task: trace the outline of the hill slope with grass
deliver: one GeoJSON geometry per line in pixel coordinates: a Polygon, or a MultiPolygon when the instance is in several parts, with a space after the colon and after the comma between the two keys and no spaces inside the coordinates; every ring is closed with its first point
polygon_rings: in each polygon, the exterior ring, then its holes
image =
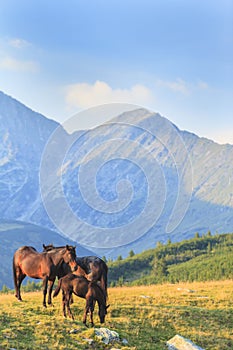
{"type": "Polygon", "coordinates": [[[165,245],[158,243],[156,248],[148,250],[139,254],[134,254],[123,260],[119,255],[118,260],[112,262],[108,262],[109,268],[109,281],[112,286],[125,284],[132,285],[154,284],[155,283],[169,282],[173,283],[181,281],[196,281],[217,280],[233,278],[233,234],[224,234],[212,236],[209,231],[206,235],[200,237],[197,233],[195,238],[176,243],[169,242],[165,245]]]}

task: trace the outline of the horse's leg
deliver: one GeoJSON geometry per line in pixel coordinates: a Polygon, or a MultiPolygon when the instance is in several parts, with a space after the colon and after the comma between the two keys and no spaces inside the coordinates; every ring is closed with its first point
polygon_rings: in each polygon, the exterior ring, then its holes
{"type": "Polygon", "coordinates": [[[86,319],[87,321],[87,316],[89,309],[89,305],[87,299],[86,301],[86,305],[84,310],[83,319],[83,323],[87,328],[86,319]]]}
{"type": "Polygon", "coordinates": [[[48,304],[51,305],[52,303],[52,298],[51,298],[53,286],[55,281],[55,279],[53,280],[49,280],[48,283],[48,304]]]}
{"type": "Polygon", "coordinates": [[[22,281],[23,281],[26,276],[27,275],[23,274],[20,270],[20,272],[17,277],[16,290],[16,296],[20,302],[21,301],[22,301],[20,289],[22,281]]]}
{"type": "Polygon", "coordinates": [[[94,312],[93,308],[90,308],[90,318],[91,326],[94,327],[93,316],[93,310],[94,312]]]}
{"type": "Polygon", "coordinates": [[[48,285],[48,277],[46,276],[43,280],[43,306],[46,307],[47,307],[46,302],[47,289],[48,285]]]}
{"type": "Polygon", "coordinates": [[[71,319],[74,320],[74,316],[73,315],[70,307],[70,303],[72,295],[72,292],[68,292],[70,293],[67,293],[66,299],[67,305],[66,303],[69,317],[73,318],[71,319]]]}
{"type": "Polygon", "coordinates": [[[63,316],[66,317],[66,300],[64,291],[62,291],[62,300],[63,312],[63,316]]]}
{"type": "Polygon", "coordinates": [[[14,281],[15,293],[15,297],[19,298],[18,297],[18,280],[17,269],[15,260],[15,256],[13,259],[13,277],[14,281]]]}
{"type": "Polygon", "coordinates": [[[93,306],[93,302],[92,298],[87,297],[86,301],[86,305],[84,310],[83,319],[83,324],[84,322],[85,326],[87,326],[86,322],[88,313],[90,312],[90,322],[92,327],[94,327],[93,317],[93,313],[94,309],[93,306]]]}
{"type": "Polygon", "coordinates": [[[20,301],[22,301],[20,290],[20,287],[23,280],[26,276],[22,271],[20,267],[15,265],[17,264],[13,260],[13,272],[14,280],[15,290],[15,294],[16,298],[20,301]]]}

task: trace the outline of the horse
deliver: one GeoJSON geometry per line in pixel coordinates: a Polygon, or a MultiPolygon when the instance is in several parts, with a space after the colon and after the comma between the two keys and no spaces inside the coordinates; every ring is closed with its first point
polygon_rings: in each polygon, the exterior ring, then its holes
{"type": "Polygon", "coordinates": [[[108,307],[106,304],[106,296],[104,292],[100,286],[94,281],[88,281],[85,277],[70,273],[59,280],[58,285],[54,292],[53,297],[56,297],[59,293],[61,288],[63,296],[62,298],[63,312],[64,317],[66,317],[66,308],[68,312],[68,316],[74,320],[74,317],[71,311],[70,304],[72,293],[81,298],[86,298],[86,305],[84,310],[83,319],[83,323],[87,326],[86,322],[87,318],[87,314],[90,313],[90,322],[93,328],[94,324],[93,319],[93,314],[96,300],[99,308],[99,314],[100,323],[104,323],[107,312],[108,307]]]}
{"type": "Polygon", "coordinates": [[[70,270],[74,270],[77,268],[75,247],[67,245],[61,249],[56,251],[44,252],[41,253],[37,252],[35,248],[28,246],[23,246],[18,249],[14,254],[13,259],[13,273],[15,289],[16,294],[15,295],[18,300],[22,301],[20,290],[21,283],[27,275],[28,276],[34,278],[43,280],[43,306],[46,307],[46,298],[48,283],[49,281],[49,287],[48,304],[51,304],[51,294],[53,285],[56,277],[59,273],[62,264],[69,265],[70,270]]]}
{"type": "MultiPolygon", "coordinates": [[[[101,287],[105,293],[107,298],[108,293],[107,292],[107,281],[108,267],[106,263],[100,258],[95,256],[86,256],[84,257],[76,257],[76,261],[78,266],[80,267],[76,272],[76,274],[78,274],[82,275],[88,279],[88,280],[93,281],[99,282],[101,287]]],[[[47,245],[47,246],[43,244],[44,251],[49,251],[54,250],[52,249],[58,250],[63,248],[63,246],[59,247],[56,247],[51,244],[47,245]]],[[[71,272],[67,266],[64,266],[64,271],[60,270],[61,276],[59,277],[58,275],[58,278],[65,276],[66,274],[71,272]]]]}

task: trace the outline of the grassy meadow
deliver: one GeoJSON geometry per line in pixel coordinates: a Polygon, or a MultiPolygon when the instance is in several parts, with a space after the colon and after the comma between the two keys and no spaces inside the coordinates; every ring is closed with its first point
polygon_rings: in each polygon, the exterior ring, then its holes
{"type": "MultiPolygon", "coordinates": [[[[207,350],[216,350],[233,349],[233,310],[232,306],[233,292],[233,280],[204,282],[168,284],[145,286],[109,288],[109,300],[110,306],[104,326],[119,333],[121,340],[126,339],[128,343],[119,342],[106,345],[95,336],[94,329],[83,326],[81,321],[85,301],[76,297],[72,309],[75,315],[75,320],[64,319],[62,315],[60,294],[53,301],[53,305],[46,309],[42,308],[42,292],[26,293],[21,294],[24,300],[21,304],[17,301],[13,294],[0,294],[0,349],[75,349],[119,349],[158,350],[167,349],[166,342],[176,334],[182,335],[207,350]]],[[[95,313],[95,328],[101,327],[98,318],[96,308],[95,313]]]]}

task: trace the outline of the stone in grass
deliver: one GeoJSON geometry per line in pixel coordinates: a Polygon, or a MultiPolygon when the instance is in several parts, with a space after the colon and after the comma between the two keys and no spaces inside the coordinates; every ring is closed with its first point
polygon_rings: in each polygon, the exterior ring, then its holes
{"type": "Polygon", "coordinates": [[[167,341],[166,345],[167,344],[169,350],[204,350],[204,349],[196,345],[191,341],[179,335],[176,335],[168,341],[167,341]]]}
{"type": "Polygon", "coordinates": [[[79,329],[76,328],[72,329],[68,332],[71,334],[75,334],[79,332],[81,330],[79,329]]]}
{"type": "Polygon", "coordinates": [[[128,343],[127,339],[123,338],[122,340],[122,344],[127,345],[128,343]]]}
{"type": "Polygon", "coordinates": [[[94,343],[94,340],[90,338],[83,338],[83,341],[87,342],[90,346],[91,345],[94,343]]]}
{"type": "Polygon", "coordinates": [[[95,333],[97,337],[98,338],[103,342],[106,344],[108,344],[114,341],[119,341],[119,335],[116,331],[112,331],[107,328],[101,327],[103,328],[97,328],[95,329],[95,333]]]}

